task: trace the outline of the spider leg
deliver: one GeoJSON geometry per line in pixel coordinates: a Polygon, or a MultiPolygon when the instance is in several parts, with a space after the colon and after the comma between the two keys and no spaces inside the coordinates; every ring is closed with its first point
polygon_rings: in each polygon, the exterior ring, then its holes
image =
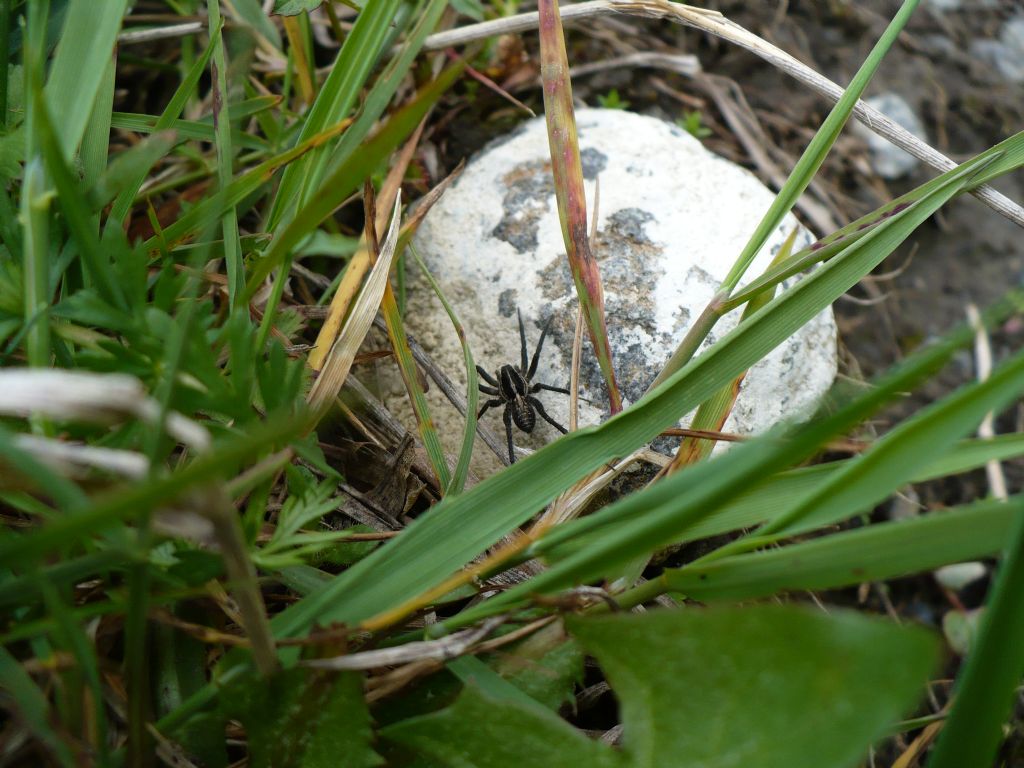
{"type": "MultiPolygon", "coordinates": [[[[539,342],[532,359],[529,368],[527,379],[532,379],[535,374],[544,342],[554,316],[552,313],[549,317],[542,330],[539,342]]],[[[525,340],[524,342],[524,368],[525,366],[525,340]]]]}
{"type": "Polygon", "coordinates": [[[507,442],[510,464],[515,463],[515,457],[512,433],[512,407],[510,402],[506,407],[503,416],[503,421],[505,426],[507,438],[507,442]]]}
{"type": "Polygon", "coordinates": [[[535,383],[530,388],[530,393],[532,394],[542,390],[551,391],[563,394],[570,394],[569,390],[565,388],[561,388],[540,383],[535,383]]]}
{"type": "Polygon", "coordinates": [[[503,403],[503,401],[499,399],[491,399],[486,401],[480,409],[477,414],[477,419],[479,419],[489,408],[501,406],[503,403]]]}
{"type": "Polygon", "coordinates": [[[499,396],[500,394],[498,390],[492,387],[487,386],[478,384],[478,390],[483,393],[494,396],[499,396]]]}
{"type": "Polygon", "coordinates": [[[521,313],[517,307],[518,324],[521,343],[521,371],[525,376],[526,374],[528,364],[527,347],[525,329],[521,313]]]}
{"type": "Polygon", "coordinates": [[[567,430],[547,414],[540,400],[531,395],[527,395],[526,399],[537,411],[542,418],[558,430],[563,434],[567,434],[567,430]]]}
{"type": "Polygon", "coordinates": [[[476,365],[476,369],[478,374],[489,384],[497,388],[499,385],[498,381],[488,372],[479,365],[476,365]]]}

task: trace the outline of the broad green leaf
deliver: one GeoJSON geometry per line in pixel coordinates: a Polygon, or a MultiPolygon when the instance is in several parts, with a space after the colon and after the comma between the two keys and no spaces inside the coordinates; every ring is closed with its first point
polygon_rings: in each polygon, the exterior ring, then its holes
{"type": "Polygon", "coordinates": [[[226,714],[241,720],[248,736],[249,764],[255,768],[371,768],[382,763],[372,748],[368,714],[362,692],[362,676],[354,673],[322,673],[303,668],[281,671],[268,679],[248,677],[229,686],[221,700],[226,714]]]}
{"type": "Polygon", "coordinates": [[[959,509],[936,511],[905,521],[882,523],[781,547],[731,556],[716,561],[666,570],[655,580],[659,588],[684,594],[700,601],[721,600],[745,600],[786,591],[821,590],[895,578],[934,569],[947,564],[991,556],[1001,550],[1012,531],[1012,525],[1020,505],[993,501],[985,501],[959,509]]]}
{"type": "Polygon", "coordinates": [[[381,730],[382,737],[414,749],[450,768],[521,768],[525,766],[543,766],[547,768],[578,768],[581,764],[593,768],[614,768],[625,765],[611,748],[590,739],[550,711],[538,705],[490,697],[474,686],[467,686],[455,704],[440,712],[400,722],[381,730]]]}
{"type": "Polygon", "coordinates": [[[492,663],[496,671],[533,699],[557,712],[562,705],[572,701],[575,685],[583,683],[583,654],[577,642],[566,636],[564,629],[560,623],[555,623],[530,636],[520,643],[500,651],[492,663]]]}
{"type": "Polygon", "coordinates": [[[749,608],[662,610],[639,614],[568,619],[569,630],[599,663],[617,697],[624,730],[622,754],[631,768],[734,768],[740,766],[767,768],[839,768],[857,765],[873,742],[923,695],[926,680],[938,660],[937,640],[922,630],[901,628],[889,623],[846,612],[823,613],[798,607],[757,606],[749,608]]]}

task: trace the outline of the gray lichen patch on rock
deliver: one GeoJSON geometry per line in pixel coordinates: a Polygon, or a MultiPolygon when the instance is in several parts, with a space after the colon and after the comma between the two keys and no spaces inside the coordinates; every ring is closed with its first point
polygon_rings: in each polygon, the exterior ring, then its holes
{"type": "MultiPolygon", "coordinates": [[[[512,245],[518,253],[527,253],[538,246],[538,221],[553,208],[550,200],[555,194],[550,161],[537,160],[519,164],[503,176],[502,180],[506,188],[501,208],[503,214],[501,219],[491,232],[491,236],[512,245]]],[[[607,157],[593,147],[581,151],[581,165],[584,179],[594,181],[607,165],[607,157]]]]}
{"type": "MultiPolygon", "coordinates": [[[[597,239],[592,248],[603,279],[607,325],[617,376],[627,403],[641,396],[713,296],[773,197],[750,173],[706,151],[696,139],[664,122],[618,110],[580,110],[577,114],[586,192],[591,204],[597,178],[601,197],[597,239]]],[[[520,345],[515,310],[523,312],[531,354],[546,320],[553,320],[535,381],[563,387],[569,382],[577,302],[558,219],[544,121],[537,119],[470,161],[460,178],[423,220],[415,242],[462,320],[477,363],[492,372],[505,363],[519,365],[520,345]]],[[[756,432],[783,418],[807,413],[830,384],[836,369],[835,324],[828,309],[753,367],[745,379],[727,431],[756,432]]],[[[462,352],[447,317],[425,284],[415,280],[409,295],[408,324],[412,333],[432,340],[428,351],[455,382],[464,387],[462,352]]],[[[581,424],[596,423],[607,415],[605,387],[586,334],[581,375],[581,424]]],[[[449,453],[457,453],[463,419],[432,389],[427,396],[449,453]]],[[[762,273],[797,221],[789,215],[768,241],[748,271],[750,279],[762,273]]],[[[546,391],[539,395],[549,413],[562,424],[568,423],[568,397],[546,391]]],[[[532,435],[514,434],[517,445],[537,448],[558,436],[553,428],[541,423],[532,435]]],[[[388,404],[414,426],[399,380],[388,404]]],[[[702,349],[734,328],[739,313],[731,313],[722,319],[702,349]]],[[[500,412],[484,416],[484,423],[504,438],[500,412]]],[[[497,466],[487,460],[478,440],[479,471],[497,466]]],[[[795,246],[799,250],[814,239],[801,228],[795,246]]]]}

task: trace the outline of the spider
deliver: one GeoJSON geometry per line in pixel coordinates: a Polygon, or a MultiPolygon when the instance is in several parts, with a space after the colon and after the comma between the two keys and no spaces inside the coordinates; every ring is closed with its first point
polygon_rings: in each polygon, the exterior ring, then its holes
{"type": "Polygon", "coordinates": [[[568,431],[548,415],[539,399],[533,395],[542,390],[568,394],[570,390],[539,383],[530,384],[535,374],[543,345],[553,317],[549,318],[542,331],[538,345],[528,366],[526,335],[521,313],[517,310],[521,349],[521,366],[517,368],[511,364],[502,365],[493,376],[480,366],[476,366],[477,372],[490,386],[479,385],[480,392],[495,397],[486,401],[477,414],[478,419],[490,408],[504,405],[503,420],[506,431],[510,464],[515,462],[512,432],[512,422],[525,433],[531,434],[536,424],[536,413],[563,434],[568,431]]]}

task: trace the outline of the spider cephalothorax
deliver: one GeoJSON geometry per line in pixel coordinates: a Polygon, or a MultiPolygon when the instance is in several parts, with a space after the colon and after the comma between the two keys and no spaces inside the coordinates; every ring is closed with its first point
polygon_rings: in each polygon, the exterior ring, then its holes
{"type": "Polygon", "coordinates": [[[564,434],[568,431],[550,417],[535,394],[542,390],[568,394],[569,390],[540,383],[530,384],[535,374],[541,352],[552,318],[544,326],[536,349],[528,365],[527,349],[525,329],[521,315],[517,310],[521,347],[521,367],[508,364],[501,366],[494,377],[480,366],[476,366],[478,373],[490,386],[479,385],[481,392],[495,397],[484,403],[478,414],[478,418],[490,408],[504,405],[503,420],[506,430],[510,463],[515,461],[512,433],[512,423],[529,435],[536,425],[536,414],[564,434]]]}

